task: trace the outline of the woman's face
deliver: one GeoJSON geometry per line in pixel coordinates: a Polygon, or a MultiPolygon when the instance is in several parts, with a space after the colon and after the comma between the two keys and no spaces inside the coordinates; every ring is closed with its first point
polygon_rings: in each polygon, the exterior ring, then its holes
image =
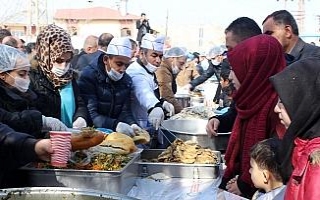
{"type": "Polygon", "coordinates": [[[236,90],[238,90],[239,89],[241,85],[233,70],[231,70],[229,75],[229,79],[233,84],[236,90]]]}
{"type": "Polygon", "coordinates": [[[1,74],[1,79],[8,84],[12,86],[14,86],[15,81],[15,77],[19,77],[25,79],[30,79],[29,75],[30,67],[28,66],[29,67],[18,68],[20,69],[9,71],[11,72],[5,72],[1,74]]]}
{"type": "Polygon", "coordinates": [[[274,112],[277,113],[282,124],[287,128],[288,128],[291,123],[291,120],[282,102],[279,100],[277,104],[274,109],[274,112]]]}
{"type": "Polygon", "coordinates": [[[114,56],[111,58],[107,56],[105,56],[104,59],[104,63],[107,71],[110,71],[111,69],[111,68],[120,73],[124,73],[127,68],[128,67],[130,62],[130,58],[129,58],[125,56],[114,56]]]}
{"type": "Polygon", "coordinates": [[[54,66],[61,69],[66,69],[64,68],[68,65],[67,64],[71,62],[72,56],[73,54],[71,52],[68,52],[64,53],[53,62],[53,66],[54,66]]]}

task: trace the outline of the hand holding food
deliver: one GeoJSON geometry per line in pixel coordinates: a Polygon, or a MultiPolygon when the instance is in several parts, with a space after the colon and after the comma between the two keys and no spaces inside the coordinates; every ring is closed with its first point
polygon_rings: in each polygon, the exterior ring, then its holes
{"type": "Polygon", "coordinates": [[[117,132],[126,134],[126,135],[130,136],[134,135],[134,131],[132,127],[129,125],[125,123],[121,122],[120,121],[117,125],[116,130],[117,132]]]}
{"type": "Polygon", "coordinates": [[[163,109],[167,111],[169,116],[170,117],[174,115],[175,113],[174,106],[170,103],[166,101],[164,101],[162,105],[163,109]]]}

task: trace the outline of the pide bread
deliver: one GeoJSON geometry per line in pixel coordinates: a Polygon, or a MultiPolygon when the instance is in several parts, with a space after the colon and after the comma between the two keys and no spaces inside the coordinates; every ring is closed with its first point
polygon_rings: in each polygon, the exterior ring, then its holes
{"type": "Polygon", "coordinates": [[[135,132],[136,135],[132,138],[135,144],[145,144],[149,142],[150,142],[150,136],[148,132],[144,130],[137,132],[135,132]]]}
{"type": "Polygon", "coordinates": [[[110,134],[103,140],[104,141],[97,146],[100,149],[98,149],[100,152],[116,154],[120,154],[125,155],[133,152],[137,150],[137,149],[134,142],[132,138],[124,134],[116,132],[114,132],[110,134]]]}
{"type": "Polygon", "coordinates": [[[95,146],[101,143],[104,139],[106,135],[105,134],[90,127],[86,127],[81,129],[80,133],[72,134],[71,139],[71,143],[72,151],[82,150],[87,149],[91,147],[95,146]]]}

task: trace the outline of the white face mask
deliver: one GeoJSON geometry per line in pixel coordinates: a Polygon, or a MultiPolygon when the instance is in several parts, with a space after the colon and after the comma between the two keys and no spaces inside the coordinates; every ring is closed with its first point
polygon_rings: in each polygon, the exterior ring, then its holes
{"type": "Polygon", "coordinates": [[[124,73],[120,73],[116,71],[115,71],[112,67],[110,71],[107,71],[107,73],[110,79],[112,79],[114,81],[118,81],[123,77],[124,73]]]}
{"type": "Polygon", "coordinates": [[[158,67],[154,65],[152,65],[152,64],[148,62],[147,58],[144,56],[147,63],[147,65],[145,66],[150,73],[155,73],[157,71],[158,67]]]}
{"type": "Polygon", "coordinates": [[[172,72],[174,75],[179,73],[180,71],[179,67],[176,65],[172,65],[172,72]]]}
{"type": "Polygon", "coordinates": [[[66,64],[66,65],[64,69],[63,69],[58,66],[54,65],[53,64],[53,68],[51,70],[56,76],[61,77],[68,71],[70,67],[70,63],[66,64]]]}
{"type": "Polygon", "coordinates": [[[28,79],[26,79],[19,77],[15,77],[11,76],[8,72],[9,77],[10,75],[14,80],[13,87],[14,87],[19,90],[19,91],[24,93],[25,92],[29,89],[30,81],[29,77],[28,79]]]}
{"type": "Polygon", "coordinates": [[[108,60],[109,64],[109,65],[111,69],[109,72],[107,69],[107,73],[110,79],[112,79],[114,81],[118,81],[123,77],[124,73],[120,73],[113,69],[111,66],[110,60],[108,60]]]}

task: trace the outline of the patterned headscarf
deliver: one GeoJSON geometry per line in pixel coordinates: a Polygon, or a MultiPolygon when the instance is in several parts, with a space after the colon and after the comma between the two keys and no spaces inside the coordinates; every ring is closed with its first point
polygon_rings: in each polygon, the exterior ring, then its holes
{"type": "Polygon", "coordinates": [[[47,77],[53,84],[55,88],[60,88],[65,85],[71,81],[73,75],[73,71],[69,69],[69,71],[61,77],[56,76],[51,70],[53,66],[53,64],[56,59],[61,57],[63,53],[69,52],[73,53],[73,49],[70,36],[64,29],[53,24],[51,24],[44,28],[40,33],[37,38],[36,44],[37,48],[37,55],[39,59],[39,67],[47,77]]]}

